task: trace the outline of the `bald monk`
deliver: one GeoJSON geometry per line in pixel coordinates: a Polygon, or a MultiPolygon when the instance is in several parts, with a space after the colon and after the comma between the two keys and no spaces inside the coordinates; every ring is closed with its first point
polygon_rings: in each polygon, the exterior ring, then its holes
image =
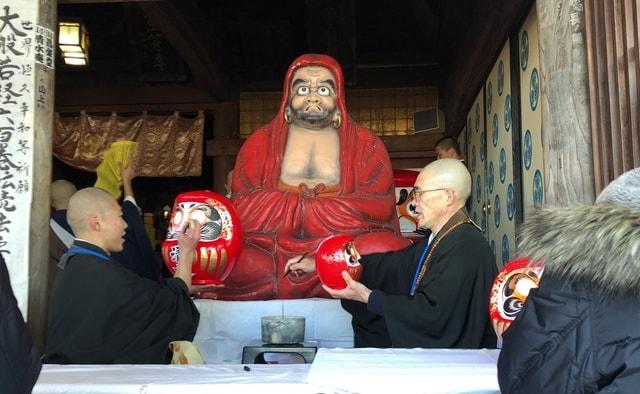
{"type": "Polygon", "coordinates": [[[192,221],[187,230],[179,239],[180,257],[174,277],[160,283],[139,276],[124,267],[110,257],[110,253],[122,251],[126,224],[122,217],[122,209],[111,195],[97,188],[86,188],[75,193],[70,200],[67,213],[67,219],[76,237],[68,253],[64,255],[60,262],[61,271],[56,278],[49,307],[48,326],[45,362],[82,364],[137,363],[145,364],[168,363],[171,358],[169,342],[176,340],[193,340],[199,320],[199,314],[189,295],[192,285],[192,261],[194,257],[194,249],[199,239],[200,226],[192,221]]]}
{"type": "MultiPolygon", "coordinates": [[[[414,185],[414,199],[419,227],[431,230],[431,236],[403,250],[392,253],[367,255],[362,257],[363,273],[360,281],[353,280],[346,271],[342,273],[348,287],[343,290],[324,289],[333,297],[342,299],[343,307],[353,315],[354,343],[356,347],[490,348],[496,346],[496,337],[489,320],[488,307],[490,291],[497,269],[492,251],[482,233],[470,220],[464,206],[471,190],[471,177],[464,164],[455,159],[442,159],[431,163],[422,169],[414,185]]],[[[316,266],[304,260],[299,263],[291,260],[286,267],[296,271],[313,272],[316,266]]]]}
{"type": "Polygon", "coordinates": [[[306,254],[312,259],[318,246],[326,237],[336,234],[352,234],[363,244],[385,251],[401,249],[409,242],[400,236],[396,212],[392,168],[385,146],[377,136],[352,121],[347,112],[342,70],[336,60],[326,55],[306,54],[293,61],[286,75],[280,109],[271,123],[255,131],[241,147],[233,172],[232,201],[239,215],[244,232],[245,244],[234,269],[226,280],[224,288],[204,295],[205,297],[236,300],[282,298],[327,297],[316,275],[287,275],[284,266],[289,259],[306,254]]]}

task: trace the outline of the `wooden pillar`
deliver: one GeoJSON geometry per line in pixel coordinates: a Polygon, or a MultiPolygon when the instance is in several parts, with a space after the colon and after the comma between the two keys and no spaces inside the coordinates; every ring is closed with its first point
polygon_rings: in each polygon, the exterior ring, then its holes
{"type": "Polygon", "coordinates": [[[49,190],[51,171],[51,141],[53,113],[56,22],[56,2],[49,0],[8,0],[0,10],[3,21],[0,30],[3,42],[15,44],[3,46],[2,52],[3,66],[0,70],[0,78],[3,88],[3,102],[0,106],[0,171],[2,175],[2,202],[0,206],[0,250],[7,263],[10,272],[12,288],[24,317],[28,317],[29,327],[36,343],[42,349],[46,317],[49,232],[48,228],[49,212],[49,190]]]}
{"type": "MultiPolygon", "coordinates": [[[[215,106],[214,115],[214,144],[216,140],[228,140],[234,138],[239,138],[239,107],[237,103],[223,103],[215,106]]],[[[224,185],[227,173],[232,170],[235,163],[235,155],[222,155],[213,157],[213,179],[214,191],[225,195],[225,190],[224,185]]]]}
{"type": "Polygon", "coordinates": [[[586,61],[584,16],[583,1],[573,0],[559,2],[555,0],[537,0],[536,5],[539,24],[540,42],[540,104],[542,108],[542,135],[544,155],[545,178],[544,182],[546,203],[552,205],[564,205],[576,203],[592,203],[594,199],[594,183],[592,163],[592,146],[589,109],[589,100],[586,61]]]}

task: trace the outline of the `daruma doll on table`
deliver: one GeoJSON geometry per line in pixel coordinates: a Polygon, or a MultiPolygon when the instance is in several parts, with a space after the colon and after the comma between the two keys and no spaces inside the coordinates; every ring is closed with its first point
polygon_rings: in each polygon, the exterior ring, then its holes
{"type": "Polygon", "coordinates": [[[346,288],[346,284],[342,276],[342,271],[347,271],[353,279],[359,280],[362,273],[362,266],[359,261],[360,255],[354,245],[354,238],[349,235],[337,235],[325,239],[319,246],[315,258],[316,270],[320,280],[325,285],[333,289],[338,290],[346,288]]]}
{"type": "Polygon", "coordinates": [[[168,225],[167,236],[161,247],[162,254],[165,264],[171,272],[175,272],[180,252],[178,238],[186,229],[190,220],[194,220],[202,225],[199,242],[196,247],[192,270],[193,274],[192,282],[196,285],[220,285],[232,270],[241,251],[242,245],[242,232],[240,221],[229,200],[222,195],[209,191],[192,191],[179,194],[175,200],[168,225]]]}

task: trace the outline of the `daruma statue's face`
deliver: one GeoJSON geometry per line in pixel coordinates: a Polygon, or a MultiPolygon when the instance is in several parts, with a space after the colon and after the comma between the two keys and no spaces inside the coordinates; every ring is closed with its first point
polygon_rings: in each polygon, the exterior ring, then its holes
{"type": "Polygon", "coordinates": [[[199,242],[196,248],[195,258],[193,262],[193,283],[198,285],[211,284],[221,284],[231,271],[241,251],[242,239],[242,233],[239,220],[229,201],[221,195],[208,191],[194,191],[180,194],[176,197],[170,219],[166,239],[162,245],[162,254],[165,264],[174,273],[180,255],[178,238],[185,230],[190,220],[194,220],[202,225],[199,242]]]}

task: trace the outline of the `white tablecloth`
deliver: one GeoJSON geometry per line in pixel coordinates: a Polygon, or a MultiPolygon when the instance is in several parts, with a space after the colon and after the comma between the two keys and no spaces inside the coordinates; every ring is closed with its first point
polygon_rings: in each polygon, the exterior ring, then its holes
{"type": "Polygon", "coordinates": [[[315,298],[306,299],[255,301],[234,301],[196,300],[195,303],[201,314],[199,326],[195,337],[193,341],[200,350],[206,363],[241,363],[243,347],[261,340],[261,316],[286,314],[305,317],[305,342],[316,342],[318,347],[353,347],[353,332],[351,326],[351,316],[341,308],[339,300],[315,298]]]}
{"type": "Polygon", "coordinates": [[[321,388],[326,392],[395,393],[499,393],[496,366],[499,350],[418,349],[319,349],[308,375],[309,384],[321,388]]]}
{"type": "Polygon", "coordinates": [[[33,392],[35,394],[180,394],[260,393],[308,393],[313,392],[306,381],[309,364],[282,365],[249,365],[250,371],[245,371],[242,364],[236,365],[204,365],[200,366],[170,365],[44,365],[41,373],[33,392]]]}
{"type": "Polygon", "coordinates": [[[195,366],[149,365],[45,365],[33,392],[39,394],[139,394],[270,393],[411,393],[499,393],[496,371],[497,350],[400,349],[324,349],[320,349],[313,364],[269,365],[247,365],[251,370],[245,371],[242,364],[231,365],[226,364],[195,366]]]}

